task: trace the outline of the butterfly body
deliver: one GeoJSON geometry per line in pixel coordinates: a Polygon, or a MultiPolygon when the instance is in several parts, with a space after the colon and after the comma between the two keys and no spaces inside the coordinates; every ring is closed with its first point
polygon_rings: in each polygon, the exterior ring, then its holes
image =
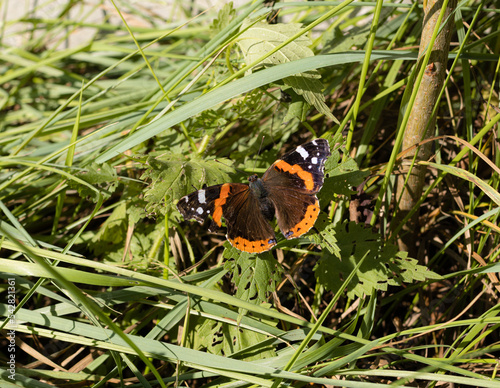
{"type": "Polygon", "coordinates": [[[269,194],[267,189],[266,189],[264,181],[255,174],[248,178],[249,182],[249,188],[253,195],[258,199],[259,205],[260,210],[266,219],[270,221],[274,220],[275,210],[273,204],[269,198],[269,194]]]}
{"type": "MultiPolygon", "coordinates": [[[[271,165],[261,179],[256,175],[249,176],[249,184],[229,183],[207,187],[192,193],[180,199],[177,207],[185,219],[194,219],[202,223],[209,215],[217,227],[222,227],[222,216],[226,220],[227,238],[233,246],[242,251],[253,253],[260,253],[271,249],[277,242],[274,231],[269,222],[276,217],[278,225],[285,238],[290,239],[299,237],[311,229],[318,217],[320,209],[316,193],[321,189],[324,179],[324,164],[330,153],[328,142],[323,139],[316,139],[293,150],[271,165]]],[[[210,230],[214,229],[212,224],[210,230]]]]}

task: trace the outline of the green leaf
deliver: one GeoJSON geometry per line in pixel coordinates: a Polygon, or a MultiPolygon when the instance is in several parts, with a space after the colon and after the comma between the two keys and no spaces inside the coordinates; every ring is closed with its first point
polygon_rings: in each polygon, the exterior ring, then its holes
{"type": "Polygon", "coordinates": [[[129,267],[146,271],[149,267],[153,268],[151,260],[158,259],[162,257],[150,257],[150,250],[156,240],[158,240],[164,233],[164,229],[162,223],[141,223],[135,224],[131,219],[131,211],[133,208],[133,203],[123,202],[116,207],[97,232],[92,238],[89,245],[94,254],[108,261],[119,263],[123,263],[124,258],[127,259],[126,263],[129,267]],[[133,227],[133,232],[129,237],[127,242],[127,232],[133,227]]]}
{"type": "Polygon", "coordinates": [[[325,181],[322,189],[318,194],[321,203],[326,203],[327,200],[331,200],[333,194],[349,196],[355,192],[350,188],[359,186],[370,173],[367,171],[360,171],[354,159],[349,156],[342,158],[341,151],[346,152],[343,148],[344,141],[341,136],[338,136],[329,142],[334,144],[332,154],[325,163],[325,181]]]}
{"type": "Polygon", "coordinates": [[[340,258],[326,253],[318,263],[315,270],[319,282],[333,292],[337,292],[339,287],[342,283],[342,279],[349,275],[359,261],[368,254],[354,280],[348,285],[347,294],[349,298],[360,297],[371,294],[373,290],[387,290],[389,285],[397,285],[430,279],[441,279],[440,275],[428,270],[426,266],[418,265],[417,260],[408,258],[406,252],[398,252],[396,247],[392,245],[386,245],[382,240],[381,236],[353,222],[343,224],[337,229],[336,234],[340,250],[340,258]]]}
{"type": "Polygon", "coordinates": [[[147,162],[149,169],[143,174],[142,179],[150,179],[152,184],[145,190],[146,212],[149,214],[165,214],[175,209],[174,204],[181,197],[200,188],[205,184],[208,186],[231,181],[228,174],[234,172],[230,161],[226,159],[220,159],[204,160],[198,154],[191,155],[190,159],[183,155],[177,154],[169,154],[160,156],[152,156],[148,157],[147,162]]]}
{"type": "MultiPolygon", "coordinates": [[[[249,22],[242,24],[241,30],[243,31],[237,42],[242,51],[246,64],[251,64],[257,61],[268,53],[274,50],[283,43],[299,33],[302,29],[301,24],[297,23],[277,24],[268,24],[264,22],[258,22],[249,27],[249,22]]],[[[323,86],[320,80],[321,76],[315,69],[310,71],[301,73],[283,78],[283,82],[287,85],[291,86],[296,93],[302,96],[307,103],[313,106],[321,113],[338,123],[328,107],[325,103],[325,98],[322,92],[323,86]]],[[[294,61],[304,58],[313,57],[315,53],[309,48],[311,41],[306,35],[300,35],[285,46],[279,49],[259,63],[262,65],[276,65],[294,61]]]]}
{"type": "MultiPolygon", "coordinates": [[[[82,179],[97,188],[106,199],[110,197],[117,187],[119,182],[117,174],[115,169],[106,163],[99,165],[94,163],[89,166],[87,170],[77,174],[78,178],[82,179]]],[[[96,203],[98,199],[98,194],[96,190],[91,190],[88,186],[82,185],[70,180],[69,183],[70,187],[75,187],[83,198],[90,198],[96,203]]]]}
{"type": "Polygon", "coordinates": [[[124,201],[120,205],[115,208],[111,214],[105,221],[101,226],[98,232],[93,236],[91,241],[94,243],[99,242],[103,243],[104,241],[112,245],[119,244],[123,242],[126,236],[127,224],[128,224],[127,219],[126,205],[124,201]]]}
{"type": "Polygon", "coordinates": [[[486,267],[482,270],[477,273],[495,273],[500,272],[500,263],[495,263],[497,264],[490,265],[486,267]]]}
{"type": "Polygon", "coordinates": [[[315,71],[310,71],[305,73],[284,78],[283,81],[285,84],[290,85],[297,94],[303,96],[304,99],[308,104],[313,106],[321,113],[338,124],[338,120],[333,115],[325,102],[325,98],[323,92],[323,85],[320,80],[321,76],[315,71]]]}
{"type": "Polygon", "coordinates": [[[291,101],[289,104],[287,113],[283,120],[286,123],[296,117],[301,122],[306,120],[308,111],[310,110],[309,104],[305,103],[303,98],[302,98],[296,93],[295,93],[291,87],[285,87],[281,89],[290,97],[291,101]]]}
{"type": "MultiPolygon", "coordinates": [[[[297,23],[292,23],[284,24],[282,23],[271,25],[264,22],[259,22],[248,28],[250,23],[246,22],[241,26],[242,33],[239,37],[237,42],[243,53],[246,62],[249,64],[254,62],[264,55],[271,51],[296,34],[302,29],[301,24],[297,23]]],[[[261,64],[276,64],[289,62],[303,58],[315,56],[310,48],[311,40],[306,36],[302,35],[297,38],[261,62],[261,64]]]]}
{"type": "MultiPolygon", "coordinates": [[[[145,125],[126,137],[119,136],[119,142],[97,157],[97,163],[102,163],[119,154],[134,147],[143,142],[190,118],[206,109],[212,108],[222,102],[261,86],[283,79],[286,75],[293,75],[305,71],[349,63],[362,62],[365,57],[364,51],[331,55],[322,55],[282,64],[236,80],[230,83],[214,89],[191,101],[181,105],[176,109],[168,112],[164,116],[145,125]]],[[[416,53],[391,51],[372,51],[371,61],[386,60],[416,60],[416,53]]],[[[121,127],[116,125],[115,130],[121,127]]]]}
{"type": "Polygon", "coordinates": [[[340,259],[340,249],[337,243],[337,241],[335,229],[335,225],[332,223],[330,221],[325,213],[321,212],[316,222],[314,227],[319,233],[310,234],[310,236],[315,243],[322,246],[323,248],[328,250],[332,254],[333,254],[340,259]]]}
{"type": "Polygon", "coordinates": [[[223,113],[217,110],[211,109],[207,109],[196,116],[193,124],[189,126],[189,134],[194,137],[211,136],[215,131],[219,130],[224,127],[227,123],[227,119],[224,118],[223,113]]]}
{"type": "Polygon", "coordinates": [[[242,300],[248,301],[259,305],[267,301],[271,293],[275,291],[277,282],[281,281],[282,268],[270,252],[267,252],[257,255],[241,252],[233,247],[224,249],[223,257],[225,260],[224,268],[232,273],[232,280],[236,288],[236,297],[242,300]]]}
{"type": "MultiPolygon", "coordinates": [[[[94,274],[84,271],[61,267],[57,267],[56,270],[59,275],[64,277],[68,281],[81,284],[104,286],[109,287],[118,286],[132,286],[138,284],[135,280],[123,277],[116,277],[98,274],[94,274]]],[[[55,279],[54,274],[36,263],[30,263],[21,261],[17,261],[14,266],[12,260],[0,259],[0,273],[16,274],[22,276],[31,276],[51,279],[55,279]]]]}
{"type": "Polygon", "coordinates": [[[322,53],[344,52],[350,50],[359,44],[363,46],[366,42],[370,33],[370,25],[364,25],[360,27],[353,25],[349,32],[345,34],[338,28],[333,29],[328,35],[324,34],[324,39],[322,53]]]}
{"type": "MultiPolygon", "coordinates": [[[[270,295],[276,288],[276,284],[281,280],[282,268],[269,251],[259,255],[254,255],[235,249],[227,241],[223,256],[225,260],[224,269],[232,273],[232,280],[236,289],[236,296],[239,300],[243,300],[261,306],[268,305],[267,301],[270,295]]],[[[196,329],[191,331],[194,334],[189,339],[193,348],[198,349],[206,348],[209,353],[227,356],[243,350],[239,358],[247,360],[257,360],[276,356],[274,348],[265,345],[259,346],[247,354],[243,351],[268,339],[266,335],[245,329],[239,325],[246,310],[239,309],[238,325],[219,322],[203,318],[196,318],[193,322],[197,322],[196,329]]],[[[260,319],[274,326],[277,322],[269,320],[269,318],[263,315],[260,319]]]]}
{"type": "Polygon", "coordinates": [[[195,349],[205,349],[211,354],[227,356],[243,350],[243,354],[237,358],[247,361],[251,361],[275,357],[276,354],[273,346],[259,347],[258,351],[253,351],[245,355],[244,350],[263,342],[269,338],[266,335],[250,330],[243,329],[239,326],[222,322],[217,322],[209,319],[197,318],[194,322],[199,322],[191,332],[193,335],[190,336],[191,347],[195,349]]]}
{"type": "Polygon", "coordinates": [[[217,18],[213,20],[212,25],[211,23],[210,29],[216,33],[220,32],[226,28],[234,18],[236,14],[236,11],[233,6],[233,2],[228,2],[219,10],[217,18]]]}

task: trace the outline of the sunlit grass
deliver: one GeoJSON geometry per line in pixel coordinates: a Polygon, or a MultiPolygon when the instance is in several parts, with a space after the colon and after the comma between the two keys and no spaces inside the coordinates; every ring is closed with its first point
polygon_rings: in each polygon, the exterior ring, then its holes
{"type": "MultiPolygon", "coordinates": [[[[360,387],[388,385],[498,387],[498,304],[498,146],[499,13],[492,2],[469,1],[457,11],[449,64],[458,50],[462,53],[450,73],[450,83],[439,105],[432,158],[425,162],[429,167],[420,213],[418,263],[442,278],[416,281],[416,274],[401,273],[406,283],[388,283],[366,296],[356,297],[345,270],[358,263],[341,262],[332,282],[341,290],[335,295],[313,270],[316,264],[330,254],[360,249],[366,241],[349,233],[346,219],[376,226],[367,231],[385,252],[393,248],[394,186],[400,150],[394,149],[403,92],[416,59],[422,16],[420,6],[382,4],[379,26],[370,40],[375,3],[327,2],[275,3],[281,22],[309,25],[327,19],[311,30],[313,56],[249,73],[236,41],[243,21],[264,19],[269,12],[260,1],[235,8],[204,9],[202,5],[179,2],[167,13],[160,3],[151,8],[130,3],[45,2],[16,20],[6,13],[10,5],[3,3],[0,69],[0,275],[2,282],[3,349],[8,349],[10,284],[15,284],[16,328],[15,382],[2,366],[0,379],[22,386],[57,386],[74,383],[92,386],[222,385],[276,386],[280,380],[297,387],[309,384],[360,387]],[[348,141],[336,148],[335,177],[320,194],[327,228],[310,240],[281,241],[272,255],[246,260],[255,282],[236,290],[232,274],[240,267],[235,251],[223,248],[224,233],[209,234],[206,225],[183,222],[175,208],[177,198],[196,187],[218,183],[225,179],[244,182],[249,173],[262,172],[285,151],[314,137],[340,139],[341,134],[348,141]],[[320,73],[327,105],[341,125],[303,104],[290,88],[291,101],[280,93],[284,77],[315,70],[320,73]],[[478,7],[482,7],[471,35],[464,37],[478,7]],[[359,181],[358,194],[350,193],[344,184],[359,181]],[[353,237],[352,247],[334,237],[340,235],[353,237]],[[377,197],[383,210],[371,218],[377,197]],[[264,283],[269,286],[256,297],[251,293],[264,283]],[[194,167],[188,179],[183,169],[188,162],[194,167]]],[[[361,273],[351,272],[355,279],[366,281],[361,273]]]]}

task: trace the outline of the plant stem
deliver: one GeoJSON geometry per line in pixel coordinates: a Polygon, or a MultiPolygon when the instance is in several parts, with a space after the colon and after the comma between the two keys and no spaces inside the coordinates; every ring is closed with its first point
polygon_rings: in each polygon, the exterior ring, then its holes
{"type": "MultiPolygon", "coordinates": [[[[448,17],[456,6],[456,0],[429,0],[424,6],[424,19],[419,52],[419,60],[414,75],[418,74],[421,70],[421,66],[426,66],[418,90],[406,128],[402,146],[403,150],[413,147],[431,135],[429,130],[434,128],[436,124],[436,115],[432,114],[435,104],[439,103],[438,99],[446,74],[446,66],[453,23],[453,19],[448,17]],[[423,60],[428,49],[433,49],[427,62],[423,60]],[[446,23],[442,29],[441,23],[446,23]]],[[[395,225],[399,224],[398,220],[402,220],[420,199],[425,182],[426,166],[416,165],[415,161],[427,160],[431,153],[432,142],[427,142],[412,151],[407,153],[402,161],[405,174],[398,176],[397,198],[399,202],[399,211],[397,212],[395,225]]],[[[419,224],[419,215],[416,211],[414,215],[403,228],[399,240],[399,248],[410,253],[410,256],[416,256],[418,248],[417,243],[419,224]]],[[[410,88],[413,83],[409,82],[410,88]]]]}

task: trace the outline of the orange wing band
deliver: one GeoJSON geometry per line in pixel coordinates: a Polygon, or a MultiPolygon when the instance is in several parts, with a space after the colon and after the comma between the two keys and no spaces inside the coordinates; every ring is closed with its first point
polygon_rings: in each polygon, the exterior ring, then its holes
{"type": "Polygon", "coordinates": [[[318,217],[320,210],[318,201],[316,201],[315,204],[312,204],[307,207],[305,215],[304,214],[303,220],[296,225],[284,234],[287,239],[297,238],[309,231],[315,223],[318,217]]]}
{"type": "Polygon", "coordinates": [[[223,185],[222,185],[220,193],[219,198],[214,201],[214,212],[212,216],[213,220],[220,228],[222,224],[221,219],[223,214],[222,210],[222,206],[225,204],[227,199],[230,194],[230,184],[225,184],[223,185]]]}
{"type": "Polygon", "coordinates": [[[304,182],[306,188],[312,191],[314,188],[314,182],[313,175],[303,169],[297,164],[291,165],[282,160],[279,160],[275,162],[274,166],[281,170],[289,173],[298,175],[304,182]]]}
{"type": "Polygon", "coordinates": [[[262,240],[252,241],[245,239],[241,237],[237,237],[234,239],[228,239],[233,247],[237,248],[237,249],[245,252],[254,253],[261,253],[269,250],[277,244],[276,240],[272,238],[267,240],[262,240]]]}

